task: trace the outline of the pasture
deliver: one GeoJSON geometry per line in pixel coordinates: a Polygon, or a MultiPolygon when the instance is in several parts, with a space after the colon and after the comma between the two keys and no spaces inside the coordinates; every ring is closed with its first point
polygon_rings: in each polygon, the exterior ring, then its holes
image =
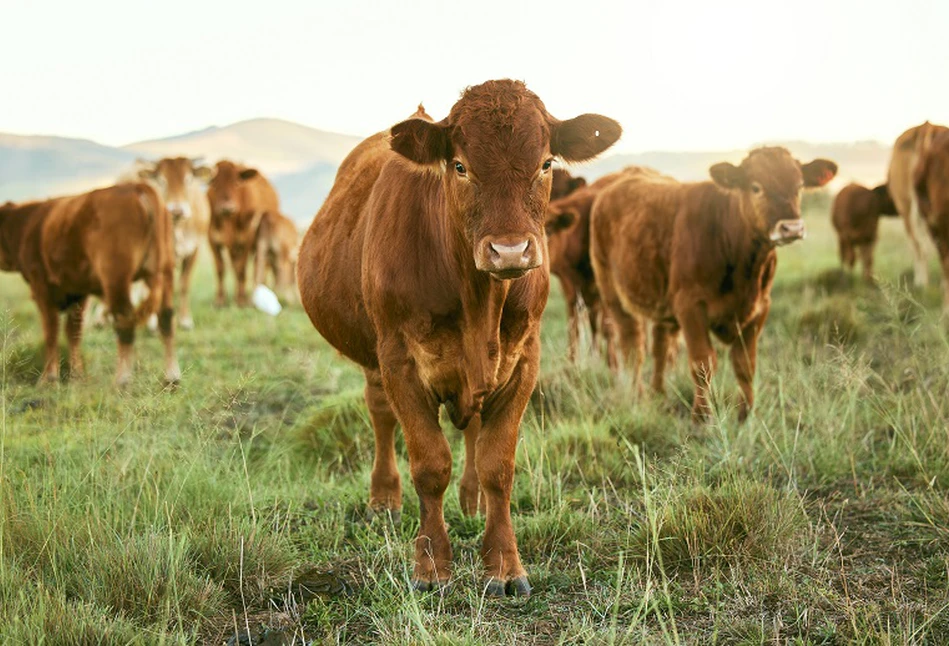
{"type": "Polygon", "coordinates": [[[633,399],[625,382],[613,383],[603,361],[584,352],[578,365],[569,364],[563,301],[555,279],[544,322],[540,384],[521,426],[513,504],[514,530],[535,592],[529,599],[490,599],[482,594],[478,547],[484,519],[463,517],[457,499],[464,437],[444,421],[455,459],[445,513],[455,554],[454,582],[444,595],[411,592],[408,583],[419,511],[401,441],[398,454],[406,494],[400,523],[365,518],[373,439],[362,397],[363,374],[322,341],[298,306],[273,319],[251,309],[214,309],[210,253],[204,248],[193,289],[195,331],[177,333],[183,384],[175,391],[161,390],[161,340],[141,329],[136,342],[137,369],[130,387],[120,392],[111,385],[117,351],[111,329],[88,330],[83,345],[87,374],[83,381],[42,388],[33,385],[42,368],[42,338],[36,309],[19,274],[0,277],[0,644],[219,644],[248,631],[257,643],[514,644],[637,643],[730,644],[938,644],[949,642],[949,357],[935,260],[925,292],[906,289],[912,263],[900,221],[882,221],[875,288],[841,275],[827,205],[817,203],[805,212],[809,239],[780,250],[772,311],[759,347],[756,409],[746,425],[736,424],[737,389],[726,355],[720,355],[714,419],[698,428],[688,422],[692,390],[683,351],[670,377],[668,397],[633,399]]]}

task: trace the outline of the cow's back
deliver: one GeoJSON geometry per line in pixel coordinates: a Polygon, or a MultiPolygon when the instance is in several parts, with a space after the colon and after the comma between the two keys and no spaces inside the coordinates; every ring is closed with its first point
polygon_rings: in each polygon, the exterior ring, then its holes
{"type": "Polygon", "coordinates": [[[366,228],[366,204],[384,164],[396,154],[389,149],[388,132],[381,132],[361,142],[342,162],[331,191],[304,236],[300,248],[297,273],[301,302],[317,330],[341,353],[365,367],[377,367],[375,332],[366,311],[361,287],[362,255],[366,228]]]}
{"type": "Polygon", "coordinates": [[[940,132],[949,131],[946,127],[927,122],[909,129],[899,136],[894,145],[888,171],[888,182],[889,192],[897,209],[904,218],[908,216],[913,198],[913,174],[920,155],[929,144],[934,136],[940,132]]]}

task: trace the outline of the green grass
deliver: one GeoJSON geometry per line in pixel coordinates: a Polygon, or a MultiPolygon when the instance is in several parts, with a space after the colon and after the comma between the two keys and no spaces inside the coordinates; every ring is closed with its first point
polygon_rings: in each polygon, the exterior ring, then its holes
{"type": "Polygon", "coordinates": [[[485,599],[481,591],[478,549],[484,521],[461,515],[456,486],[463,458],[461,432],[446,429],[455,453],[455,481],[447,496],[446,517],[456,556],[455,583],[444,596],[411,593],[407,585],[418,510],[401,441],[398,448],[406,495],[400,524],[365,520],[373,438],[362,399],[362,373],[327,346],[298,308],[272,319],[252,310],[214,309],[207,254],[196,277],[195,330],[178,334],[183,380],[177,392],[161,389],[161,341],[144,331],[138,336],[136,376],[124,393],[111,386],[116,354],[112,331],[88,330],[83,346],[88,374],[83,381],[43,389],[33,385],[43,364],[38,315],[20,276],[0,275],[0,644],[220,644],[246,630],[274,643],[497,644],[652,643],[719,644],[949,644],[949,353],[937,279],[923,292],[906,288],[911,261],[900,222],[883,221],[876,288],[841,275],[825,211],[808,214],[809,239],[780,251],[773,310],[760,347],[756,411],[746,425],[736,425],[737,389],[725,356],[714,382],[716,415],[709,425],[696,429],[687,419],[692,390],[683,357],[670,375],[667,398],[635,400],[595,356],[568,365],[562,300],[555,286],[546,315],[541,383],[522,425],[513,503],[515,529],[535,593],[528,601],[485,599]]]}

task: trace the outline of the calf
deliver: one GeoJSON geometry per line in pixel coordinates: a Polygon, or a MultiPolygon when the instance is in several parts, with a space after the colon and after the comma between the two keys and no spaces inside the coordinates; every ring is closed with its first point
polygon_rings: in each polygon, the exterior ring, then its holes
{"type": "Polygon", "coordinates": [[[229,161],[223,160],[216,163],[214,175],[209,184],[207,194],[211,209],[211,219],[208,237],[215,263],[217,282],[216,306],[224,306],[227,301],[224,280],[225,272],[223,250],[227,250],[236,279],[236,301],[239,306],[246,306],[248,302],[246,283],[247,261],[257,247],[258,228],[266,213],[279,214],[279,201],[275,190],[268,180],[256,169],[241,166],[229,161]]]}
{"type": "Polygon", "coordinates": [[[935,244],[943,271],[944,311],[949,312],[949,129],[944,129],[934,132],[928,145],[920,155],[913,174],[913,192],[920,214],[935,244]]]}
{"type": "MultiPolygon", "coordinates": [[[[927,252],[931,249],[925,233],[927,226],[920,208],[915,182],[918,167],[922,159],[927,156],[929,148],[935,137],[949,131],[945,126],[932,124],[927,121],[921,125],[909,129],[899,136],[894,145],[889,166],[887,182],[889,191],[897,210],[902,218],[910,241],[914,259],[914,281],[917,287],[922,287],[928,284],[928,269],[927,252]]],[[[941,182],[949,182],[949,169],[943,169],[941,182]]]]}
{"type": "Polygon", "coordinates": [[[873,253],[877,239],[879,216],[896,216],[898,213],[885,184],[869,189],[854,182],[841,189],[835,198],[832,210],[832,223],[838,235],[840,260],[843,266],[853,270],[858,252],[863,265],[863,275],[866,281],[873,281],[873,253]]]}
{"type": "Polygon", "coordinates": [[[744,421],[752,407],[757,340],[770,309],[770,292],[776,264],[776,247],[805,237],[804,223],[800,218],[801,187],[825,185],[836,173],[835,163],[819,159],[802,166],[784,148],[770,147],[753,150],[738,167],[726,162],[713,165],[710,170],[713,181],[687,184],[641,177],[624,178],[603,191],[594,206],[591,218],[591,253],[597,285],[637,389],[644,350],[643,318],[653,320],[654,389],[661,393],[670,337],[681,329],[685,338],[694,385],[693,418],[697,420],[709,414],[709,386],[716,362],[709,331],[731,347],[732,364],[743,395],[738,418],[744,421]]]}
{"type": "Polygon", "coordinates": [[[288,304],[297,301],[295,280],[294,276],[298,253],[299,241],[299,233],[293,221],[278,212],[268,213],[262,218],[258,232],[255,259],[255,278],[257,284],[264,284],[268,269],[273,273],[275,290],[288,304]]]}
{"type": "Polygon", "coordinates": [[[199,164],[199,159],[178,157],[162,159],[156,162],[139,161],[138,177],[153,183],[161,195],[174,223],[174,248],[175,260],[180,270],[179,285],[178,325],[185,330],[193,329],[194,324],[190,306],[190,290],[192,275],[200,248],[207,238],[210,220],[210,209],[206,192],[198,182],[208,182],[212,173],[211,169],[199,164]]]}
{"type": "Polygon", "coordinates": [[[174,268],[172,223],[158,193],[146,183],[128,183],[80,195],[18,205],[8,204],[0,208],[0,270],[20,272],[28,283],[41,315],[45,338],[46,356],[41,382],[59,381],[59,355],[57,342],[60,312],[65,312],[71,374],[76,377],[84,372],[79,346],[81,340],[83,313],[89,294],[102,296],[111,312],[118,339],[118,364],[114,381],[124,386],[132,375],[132,348],[136,326],[156,310],[165,348],[165,381],[176,384],[181,377],[174,347],[173,310],[174,268]],[[150,290],[148,298],[136,309],[129,300],[132,281],[143,279],[150,290]]]}
{"type": "Polygon", "coordinates": [[[540,323],[549,288],[543,220],[551,188],[553,157],[576,162],[594,157],[620,138],[619,123],[591,113],[564,122],[551,117],[538,97],[519,82],[503,80],[468,88],[443,121],[412,117],[360,143],[342,163],[331,192],[306,233],[301,246],[298,279],[302,303],[317,330],[343,354],[361,365],[366,375],[365,397],[374,429],[376,454],[371,478],[370,507],[377,512],[397,513],[401,508],[401,485],[394,452],[394,426],[401,424],[421,513],[413,578],[417,589],[431,589],[449,581],[452,554],[441,509],[451,474],[452,460],[448,442],[439,424],[439,409],[443,403],[454,426],[465,431],[466,461],[460,484],[461,509],[468,515],[487,510],[482,552],[489,594],[530,593],[513,532],[510,509],[519,423],[537,379],[540,348],[540,323]]]}

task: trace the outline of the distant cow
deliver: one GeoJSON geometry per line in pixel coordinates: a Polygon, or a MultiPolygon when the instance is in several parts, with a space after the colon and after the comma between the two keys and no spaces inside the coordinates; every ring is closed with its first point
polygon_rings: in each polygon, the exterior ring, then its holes
{"type": "Polygon", "coordinates": [[[879,216],[898,216],[896,208],[885,184],[869,189],[853,182],[842,189],[835,198],[832,210],[832,223],[838,235],[840,260],[843,266],[853,270],[858,252],[862,261],[864,278],[868,281],[873,281],[873,254],[877,239],[879,216]]]}
{"type": "MultiPolygon", "coordinates": [[[[932,124],[927,121],[921,125],[909,129],[899,136],[893,147],[888,174],[888,189],[895,205],[904,222],[914,256],[914,282],[919,288],[928,284],[928,271],[927,254],[929,243],[924,232],[927,228],[918,202],[918,192],[915,188],[915,178],[920,160],[927,155],[928,150],[936,136],[949,131],[945,126],[932,124]]],[[[949,182],[949,168],[941,171],[942,182],[949,182]]]]}
{"type": "Polygon", "coordinates": [[[217,283],[216,305],[223,306],[227,300],[224,279],[225,270],[223,252],[226,248],[236,277],[236,301],[239,306],[246,306],[248,302],[246,283],[247,262],[257,247],[259,226],[266,213],[279,214],[279,203],[277,194],[270,182],[255,168],[248,168],[223,159],[216,164],[214,175],[209,184],[207,194],[211,209],[211,221],[208,235],[216,267],[217,283]]]}
{"type": "Polygon", "coordinates": [[[371,478],[370,507],[378,512],[401,510],[401,484],[393,447],[396,422],[401,424],[421,512],[413,579],[418,590],[444,585],[450,575],[452,553],[443,517],[443,498],[451,476],[452,455],[439,423],[439,408],[444,403],[453,425],[465,432],[466,460],[460,483],[461,506],[468,516],[487,509],[482,551],[489,594],[530,593],[511,523],[510,510],[519,422],[535,385],[539,366],[540,322],[549,289],[543,226],[551,186],[553,157],[575,162],[594,157],[618,140],[621,130],[616,121],[591,113],[562,122],[549,115],[540,99],[521,83],[504,80],[468,88],[442,122],[414,117],[360,143],[342,163],[331,192],[302,240],[298,277],[302,302],[317,330],[340,352],[362,366],[366,376],[365,396],[375,433],[376,455],[371,478]]]}
{"type": "Polygon", "coordinates": [[[294,222],[282,214],[269,212],[264,215],[259,226],[255,256],[255,279],[257,284],[264,284],[268,270],[273,273],[275,290],[287,303],[297,302],[295,274],[299,244],[299,233],[294,222]]]}
{"type": "Polygon", "coordinates": [[[550,258],[550,270],[559,280],[565,296],[568,319],[568,356],[571,361],[575,361],[579,342],[579,316],[580,298],[586,307],[594,347],[596,347],[600,315],[600,302],[589,254],[589,221],[592,204],[601,191],[622,176],[622,171],[603,176],[588,186],[585,182],[569,194],[558,199],[552,198],[548,206],[545,227],[550,258]]]}
{"type": "Polygon", "coordinates": [[[76,196],[18,205],[7,204],[0,208],[0,269],[20,272],[28,283],[41,315],[45,338],[46,356],[41,382],[56,382],[59,378],[58,328],[60,312],[67,312],[66,330],[69,347],[71,375],[78,376],[84,372],[79,348],[84,307],[89,294],[102,296],[111,312],[118,339],[118,363],[115,380],[118,385],[126,385],[132,374],[132,348],[136,326],[157,309],[165,350],[165,380],[173,384],[180,380],[180,372],[174,348],[173,304],[174,270],[172,223],[158,193],[146,183],[129,183],[76,196]],[[144,279],[150,290],[148,297],[136,310],[130,301],[131,282],[144,279]]]}
{"type": "Polygon", "coordinates": [[[581,177],[573,177],[567,170],[556,168],[551,172],[553,173],[550,200],[553,201],[566,196],[587,184],[585,178],[581,177]]]}
{"type": "Polygon", "coordinates": [[[928,145],[920,155],[913,173],[913,192],[921,215],[935,244],[943,270],[944,310],[949,311],[949,129],[944,128],[933,133],[928,145]]]}
{"type": "Polygon", "coordinates": [[[210,209],[206,191],[199,182],[207,182],[211,177],[212,169],[199,164],[199,159],[178,157],[162,159],[156,162],[139,161],[138,178],[153,182],[163,199],[174,223],[174,247],[175,259],[180,269],[179,288],[178,323],[181,328],[191,330],[194,326],[190,305],[190,285],[199,250],[207,240],[210,218],[210,209]]]}
{"type": "Polygon", "coordinates": [[[732,364],[743,395],[738,418],[744,421],[752,407],[757,340],[770,309],[770,292],[776,265],[775,247],[803,238],[806,230],[800,215],[801,188],[826,184],[837,173],[835,163],[820,159],[802,165],[783,148],[770,147],[753,150],[738,167],[726,162],[711,166],[712,182],[689,183],[633,177],[620,180],[604,190],[593,207],[591,226],[591,255],[601,298],[618,335],[619,347],[630,366],[637,390],[644,351],[643,318],[653,320],[654,390],[662,392],[670,336],[683,330],[695,389],[693,419],[705,418],[709,411],[709,384],[717,362],[709,336],[710,331],[731,347],[732,364]]]}

